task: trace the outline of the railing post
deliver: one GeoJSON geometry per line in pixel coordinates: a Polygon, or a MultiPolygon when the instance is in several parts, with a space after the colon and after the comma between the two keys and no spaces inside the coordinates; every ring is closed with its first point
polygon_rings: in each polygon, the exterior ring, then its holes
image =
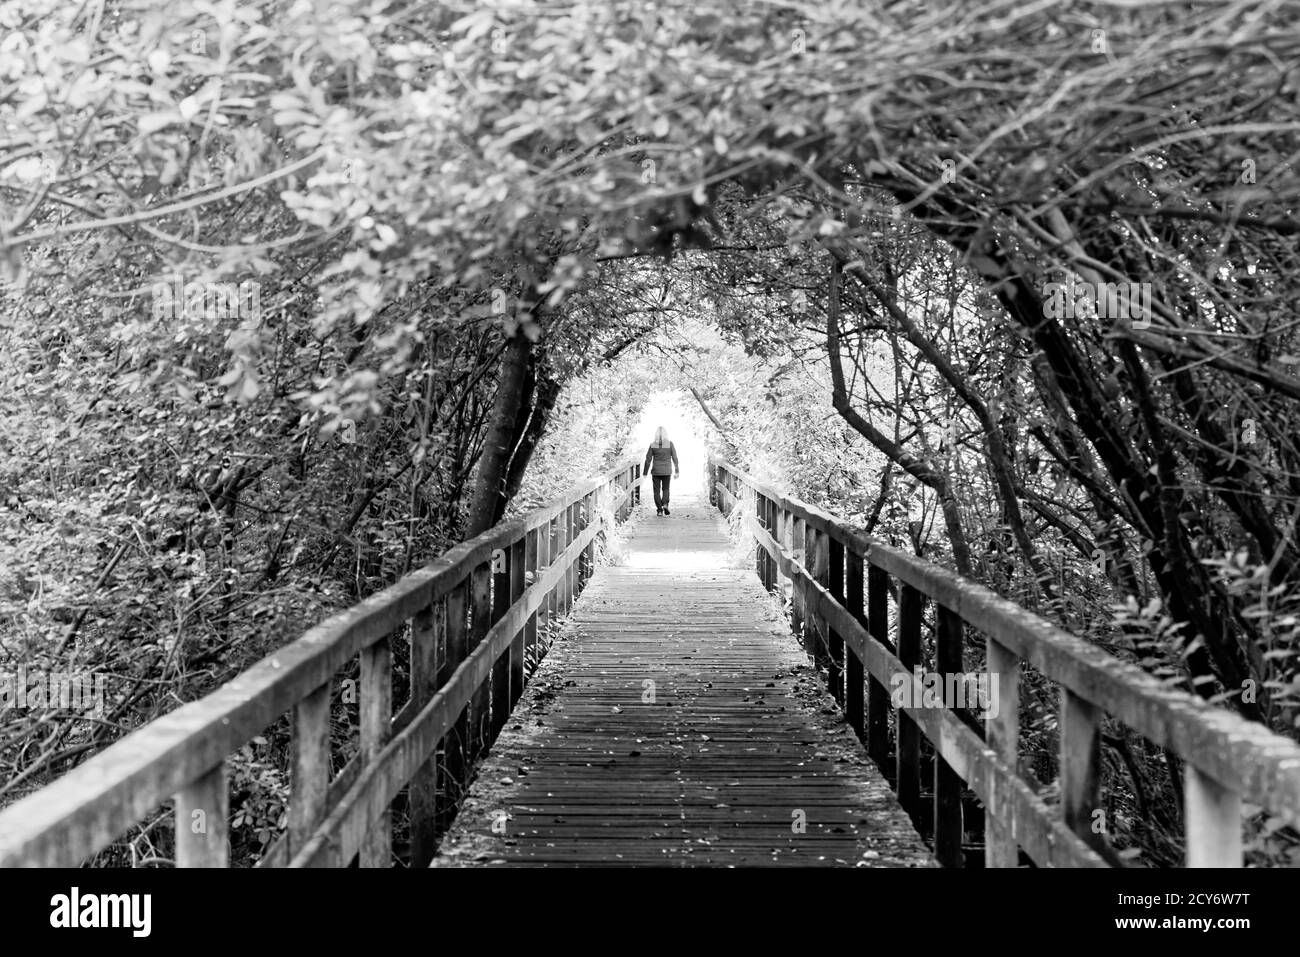
{"type": "MultiPolygon", "coordinates": [[[[574,590],[574,599],[580,596],[586,580],[586,550],[585,546],[578,553],[575,559],[574,590]]],[[[586,526],[586,516],[587,508],[586,497],[577,500],[574,505],[574,530],[573,537],[575,541],[581,537],[586,526]]]]}
{"type": "MultiPolygon", "coordinates": [[[[804,645],[804,582],[802,576],[796,572],[792,579],[793,585],[791,617],[792,629],[800,643],[804,645]]],[[[805,537],[804,520],[796,514],[790,523],[791,539],[790,553],[794,561],[807,570],[805,547],[805,537]]]]}
{"type": "MultiPolygon", "coordinates": [[[[555,564],[563,552],[562,523],[563,510],[549,520],[548,557],[548,572],[555,564]]],[[[562,574],[560,578],[551,588],[547,600],[548,641],[550,640],[556,618],[562,613],[562,592],[564,581],[562,574]]]]}
{"type": "MultiPolygon", "coordinates": [[[[790,522],[790,513],[781,505],[776,505],[773,533],[773,538],[779,549],[786,557],[790,557],[788,526],[790,522]]],[[[775,568],[775,582],[782,604],[786,598],[785,585],[788,580],[782,572],[779,559],[775,568]]]]}
{"type": "MultiPolygon", "coordinates": [[[[1020,661],[1016,655],[992,637],[986,640],[986,662],[990,683],[995,675],[998,680],[996,711],[986,722],[986,743],[1014,773],[1018,767],[1020,661]]],[[[1010,809],[1000,804],[985,806],[985,868],[1010,868],[1019,866],[1018,845],[1009,823],[1010,809]]],[[[994,794],[1003,794],[1001,790],[995,789],[994,794]]]]}
{"type": "MultiPolygon", "coordinates": [[[[935,856],[941,865],[947,867],[961,867],[963,863],[962,840],[963,836],[962,779],[940,755],[936,746],[934,760],[934,800],[933,811],[935,856]]],[[[947,678],[952,674],[965,690],[962,647],[963,643],[963,627],[961,617],[945,607],[936,606],[935,670],[943,682],[945,689],[958,687],[947,678]]]]}
{"type": "Polygon", "coordinates": [[[1238,793],[1222,785],[1190,764],[1184,767],[1185,821],[1187,857],[1186,864],[1189,868],[1219,867],[1238,868],[1242,866],[1243,855],[1241,798],[1238,793]]]}
{"type": "MultiPolygon", "coordinates": [[[[392,650],[390,637],[384,636],[363,650],[360,655],[360,753],[363,766],[372,763],[392,736],[392,650]]],[[[377,820],[370,822],[360,846],[359,863],[360,867],[390,867],[392,863],[392,843],[391,812],[386,807],[377,820]]]]}
{"type": "MultiPolygon", "coordinates": [[[[899,707],[897,715],[896,763],[896,793],[900,804],[920,830],[925,830],[921,825],[920,788],[920,747],[921,735],[917,724],[899,707]]],[[[924,603],[923,594],[908,584],[901,584],[898,605],[898,658],[912,681],[913,669],[922,663],[921,631],[924,603]]],[[[913,705],[920,707],[921,702],[913,700],[913,705]]]]}
{"type": "MultiPolygon", "coordinates": [[[[865,672],[864,663],[852,646],[845,647],[845,687],[844,710],[846,719],[859,739],[865,741],[866,737],[865,714],[865,672]]],[[[851,550],[846,553],[846,589],[845,604],[856,621],[866,629],[868,625],[865,603],[864,560],[862,556],[851,550]]]]}
{"type": "Polygon", "coordinates": [[[292,737],[293,757],[288,819],[288,856],[289,860],[305,846],[324,815],[330,772],[330,728],[331,682],[327,681],[296,704],[292,737]]]}
{"type": "MultiPolygon", "coordinates": [[[[470,573],[470,596],[471,604],[469,654],[473,654],[490,628],[492,608],[492,571],[490,562],[484,562],[470,573]]],[[[486,748],[488,731],[489,707],[489,680],[484,680],[475,690],[470,702],[470,722],[468,748],[466,755],[466,779],[468,782],[470,770],[486,748]]]]}
{"type": "MultiPolygon", "coordinates": [[[[490,674],[490,712],[487,735],[484,744],[484,749],[494,741],[505,723],[510,709],[510,651],[508,649],[494,660],[490,674]]],[[[503,560],[500,572],[494,568],[492,606],[489,620],[493,626],[506,615],[512,602],[511,596],[514,559],[513,542],[501,549],[503,560]]]]}
{"type": "Polygon", "coordinates": [[[576,522],[576,505],[570,504],[565,510],[564,549],[566,553],[565,564],[565,583],[563,608],[565,616],[570,615],[576,593],[575,559],[567,556],[567,551],[575,540],[576,522]]]}
{"type": "MultiPolygon", "coordinates": [[[[827,624],[823,617],[822,624],[826,630],[828,647],[828,681],[833,698],[843,707],[845,703],[844,686],[844,643],[841,635],[827,624]]],[[[844,544],[827,534],[826,539],[827,550],[829,591],[835,600],[842,608],[845,604],[845,553],[844,544]]]]}
{"type": "Polygon", "coordinates": [[[638,481],[641,479],[642,465],[638,464],[633,466],[634,472],[634,479],[637,483],[634,490],[633,499],[635,504],[640,504],[641,498],[641,486],[638,481]]]}
{"type": "MultiPolygon", "coordinates": [[[[779,548],[781,543],[780,524],[781,507],[774,501],[767,501],[767,532],[779,548]]],[[[773,554],[767,568],[767,588],[773,592],[781,587],[781,565],[780,558],[773,554]]]]}
{"type": "MultiPolygon", "coordinates": [[[[531,580],[526,587],[531,588],[536,587],[538,578],[545,563],[544,554],[545,540],[539,527],[526,532],[525,545],[525,559],[524,563],[525,577],[531,576],[531,580]]],[[[529,616],[524,631],[523,652],[520,666],[524,668],[524,677],[520,684],[520,692],[529,673],[527,667],[529,658],[536,658],[536,650],[539,618],[544,607],[544,603],[529,616]]]]}
{"type": "MultiPolygon", "coordinates": [[[[889,724],[890,692],[877,678],[868,675],[867,696],[867,742],[868,754],[881,769],[887,768],[890,763],[889,724]]],[[[885,571],[873,565],[867,565],[867,577],[868,629],[871,636],[886,649],[894,650],[888,635],[888,577],[885,571]]]]}
{"type": "Polygon", "coordinates": [[[224,761],[177,793],[174,804],[174,818],[176,849],[176,866],[183,868],[201,867],[224,868],[229,866],[228,788],[224,761]]]}
{"type": "MultiPolygon", "coordinates": [[[[439,775],[443,785],[443,794],[439,809],[439,826],[442,830],[449,824],[461,797],[466,779],[467,758],[470,730],[470,707],[468,703],[461,711],[451,732],[444,738],[444,757],[445,771],[439,775]]],[[[440,684],[446,682],[469,654],[468,616],[470,584],[468,578],[450,590],[446,599],[447,654],[439,673],[440,684]]]]}
{"type": "MultiPolygon", "coordinates": [[[[824,587],[828,584],[828,535],[805,521],[806,541],[806,554],[809,559],[808,569],[814,581],[824,587]]],[[[824,617],[815,613],[811,614],[805,608],[805,631],[808,637],[808,651],[812,658],[815,668],[819,671],[825,669],[829,672],[829,662],[826,621],[824,617]]]]}
{"type": "Polygon", "coordinates": [[[1067,687],[1061,687],[1060,746],[1060,774],[1063,814],[1066,825],[1086,843],[1100,851],[1108,847],[1103,833],[1109,828],[1100,799],[1101,748],[1100,731],[1101,711],[1067,687]],[[1093,828],[1100,820],[1101,834],[1093,828]]]}
{"type": "MultiPolygon", "coordinates": [[[[410,698],[417,711],[431,700],[437,689],[448,676],[443,674],[447,652],[445,646],[447,609],[445,600],[436,600],[432,605],[417,612],[411,623],[410,666],[411,671],[410,698]]],[[[410,850],[412,867],[426,867],[434,855],[438,813],[437,800],[439,764],[436,753],[416,771],[409,786],[410,850]]]]}
{"type": "MultiPolygon", "coordinates": [[[[580,535],[585,533],[595,520],[596,497],[594,493],[588,493],[582,500],[579,512],[580,519],[579,528],[580,535]]],[[[594,539],[586,544],[582,550],[580,564],[580,591],[584,589],[594,570],[594,539]]]]}
{"type": "MultiPolygon", "coordinates": [[[[780,544],[778,525],[779,506],[775,500],[768,500],[767,517],[766,523],[769,534],[774,543],[780,544]]],[[[767,589],[771,591],[777,590],[779,583],[779,559],[775,556],[769,556],[767,589]]]]}
{"type": "MultiPolygon", "coordinates": [[[[755,550],[756,574],[762,584],[767,588],[767,552],[755,536],[755,550]]],[[[766,498],[755,490],[754,498],[755,504],[753,517],[757,525],[761,527],[765,525],[766,498]]]]}
{"type": "MultiPolygon", "coordinates": [[[[508,651],[508,694],[501,724],[497,729],[498,733],[522,694],[525,680],[524,671],[525,640],[528,627],[534,620],[530,617],[516,633],[508,651]]],[[[526,534],[512,544],[510,562],[510,603],[511,607],[521,600],[525,591],[530,533],[526,534]]]]}

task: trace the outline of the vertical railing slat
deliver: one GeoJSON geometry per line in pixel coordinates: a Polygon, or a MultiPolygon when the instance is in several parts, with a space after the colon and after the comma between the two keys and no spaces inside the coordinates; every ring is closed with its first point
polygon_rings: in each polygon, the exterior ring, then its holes
{"type": "MultiPolygon", "coordinates": [[[[596,495],[593,491],[583,498],[579,514],[580,521],[579,528],[580,537],[596,520],[596,495]]],[[[594,538],[583,547],[580,571],[580,590],[584,589],[594,571],[595,540],[594,538]]]]}
{"type": "Polygon", "coordinates": [[[1217,781],[1190,765],[1185,765],[1184,772],[1185,816],[1187,868],[1227,867],[1238,868],[1243,865],[1242,801],[1239,793],[1222,785],[1217,781]]]}
{"type": "MultiPolygon", "coordinates": [[[[576,592],[576,582],[575,561],[571,558],[566,558],[564,575],[565,585],[563,595],[563,612],[566,617],[571,613],[576,592]]],[[[576,520],[576,506],[570,504],[564,511],[563,547],[566,552],[575,540],[576,520]]]]}
{"type": "MultiPolygon", "coordinates": [[[[468,703],[461,710],[451,731],[443,740],[445,772],[439,774],[442,791],[439,802],[438,824],[441,831],[449,824],[461,797],[466,778],[468,744],[470,731],[470,707],[468,703]]],[[[446,660],[439,672],[440,679],[445,683],[469,654],[468,612],[470,583],[467,578],[451,589],[446,598],[446,660]]]]}
{"type": "MultiPolygon", "coordinates": [[[[509,680],[510,660],[509,649],[494,660],[490,673],[489,709],[490,715],[483,750],[494,741],[504,725],[510,709],[509,697],[510,693],[509,680]]],[[[513,545],[507,545],[500,550],[504,559],[502,570],[493,572],[492,605],[489,621],[493,626],[507,614],[511,601],[512,568],[514,560],[513,545]]]]}
{"type": "MultiPolygon", "coordinates": [[[[550,523],[550,545],[547,549],[547,568],[555,567],[564,551],[564,511],[552,517],[550,523]]],[[[556,618],[564,614],[564,576],[561,572],[559,581],[552,585],[550,594],[546,599],[546,617],[547,627],[554,631],[556,618]]]]}
{"type": "MultiPolygon", "coordinates": [[[[791,616],[792,630],[802,645],[805,641],[804,630],[804,580],[797,572],[792,579],[793,590],[791,616]]],[[[795,562],[807,568],[807,562],[805,548],[805,540],[804,519],[794,514],[790,523],[790,555],[795,562]]]]}
{"type": "MultiPolygon", "coordinates": [[[[846,719],[860,740],[866,740],[865,689],[865,670],[863,660],[851,646],[845,649],[845,711],[846,719]]],[[[866,629],[868,622],[865,606],[865,570],[863,557],[850,549],[846,555],[846,606],[857,622],[866,629]]]]}
{"type": "MultiPolygon", "coordinates": [[[[961,867],[963,862],[962,843],[963,836],[962,779],[938,753],[936,748],[934,759],[934,795],[933,810],[935,855],[940,864],[946,867],[961,867]]],[[[963,624],[960,616],[940,605],[936,610],[935,672],[943,679],[945,690],[953,686],[946,678],[950,675],[961,675],[963,671],[963,624]]]]}
{"type": "MultiPolygon", "coordinates": [[[[920,785],[920,746],[921,736],[918,726],[899,708],[897,716],[896,758],[896,792],[899,802],[917,825],[921,828],[920,785]]],[[[924,602],[922,593],[909,585],[903,583],[900,587],[898,607],[898,658],[908,673],[908,681],[912,680],[913,669],[922,663],[921,631],[924,602]]],[[[914,700],[913,704],[919,707],[920,703],[914,700]]]]}
{"type": "MultiPolygon", "coordinates": [[[[361,651],[360,724],[360,748],[362,765],[369,765],[389,741],[392,733],[392,651],[390,637],[384,636],[361,651]]],[[[391,812],[386,808],[377,820],[368,823],[359,853],[360,867],[389,867],[392,863],[391,812]]],[[[422,637],[426,644],[431,644],[431,634],[422,637]]],[[[427,614],[421,626],[428,627],[427,614]]]]}
{"type": "MultiPolygon", "coordinates": [[[[532,529],[527,533],[525,541],[525,579],[530,583],[525,587],[530,588],[534,587],[545,563],[543,529],[532,529]]],[[[539,621],[544,613],[544,602],[529,617],[524,630],[523,655],[521,666],[524,670],[524,675],[520,685],[521,691],[528,674],[528,662],[536,657],[539,621]]]]}
{"type": "MultiPolygon", "coordinates": [[[[432,605],[418,611],[412,619],[410,645],[410,699],[417,710],[424,707],[449,675],[445,675],[440,658],[446,656],[446,600],[437,600],[432,605]]],[[[435,849],[439,763],[436,746],[434,754],[418,768],[410,783],[408,795],[411,861],[413,867],[425,867],[432,859],[435,849]]]]}
{"type": "Polygon", "coordinates": [[[1100,726],[1102,715],[1098,708],[1064,686],[1061,690],[1060,734],[1060,786],[1064,821],[1071,830],[1092,847],[1101,848],[1106,844],[1104,833],[1108,828],[1100,798],[1101,751],[1100,726]],[[1094,826],[1100,820],[1100,834],[1094,826]]]}
{"type": "MultiPolygon", "coordinates": [[[[490,562],[483,562],[470,573],[470,614],[468,651],[471,656],[481,643],[490,628],[492,609],[492,567],[490,562]]],[[[490,677],[476,688],[470,702],[469,740],[465,757],[467,774],[486,749],[488,732],[490,697],[490,677]]]]}
{"type": "MultiPolygon", "coordinates": [[[[868,753],[878,767],[885,768],[889,765],[891,755],[889,732],[890,690],[873,676],[869,676],[867,699],[867,737],[868,753]]],[[[893,650],[888,634],[888,577],[885,570],[868,565],[867,576],[868,629],[872,637],[886,649],[893,650]]]]}
{"type": "MultiPolygon", "coordinates": [[[[845,703],[844,688],[844,646],[842,637],[835,629],[831,629],[823,617],[822,624],[827,634],[828,680],[833,698],[843,707],[845,703]]],[[[845,606],[845,549],[843,543],[828,535],[826,539],[827,555],[827,572],[830,592],[840,606],[845,606]]]]}
{"type": "MultiPolygon", "coordinates": [[[[529,624],[532,620],[531,616],[516,633],[509,648],[508,659],[508,671],[509,689],[506,701],[506,716],[511,711],[523,692],[524,680],[524,659],[525,639],[529,624]]],[[[526,536],[513,543],[511,550],[510,569],[510,603],[512,607],[522,598],[526,587],[527,551],[528,540],[526,536]]]]}
{"type": "MultiPolygon", "coordinates": [[[[994,638],[988,638],[986,642],[987,669],[990,677],[997,676],[998,683],[996,712],[986,722],[986,742],[1013,772],[1017,772],[1019,740],[1019,692],[1020,662],[1018,657],[994,638]]],[[[1008,805],[1000,803],[985,808],[985,866],[989,868],[1011,868],[1019,865],[1019,850],[1009,819],[1011,811],[1008,805]]],[[[995,794],[1006,795],[1004,789],[995,789],[995,794]]]]}
{"type": "Polygon", "coordinates": [[[292,738],[292,765],[291,788],[288,811],[288,850],[290,858],[303,848],[324,816],[330,775],[329,720],[330,714],[331,682],[327,681],[296,704],[292,738]]]}
{"type": "MultiPolygon", "coordinates": [[[[804,544],[806,560],[805,565],[813,581],[825,586],[826,580],[825,535],[809,522],[804,521],[804,544]]],[[[826,667],[825,623],[821,616],[810,610],[806,603],[804,611],[804,631],[806,642],[805,647],[813,662],[815,668],[820,671],[826,667]]]]}
{"type": "Polygon", "coordinates": [[[183,868],[201,867],[212,868],[224,868],[229,866],[228,786],[224,761],[179,791],[175,797],[174,810],[176,846],[176,866],[183,868]]]}

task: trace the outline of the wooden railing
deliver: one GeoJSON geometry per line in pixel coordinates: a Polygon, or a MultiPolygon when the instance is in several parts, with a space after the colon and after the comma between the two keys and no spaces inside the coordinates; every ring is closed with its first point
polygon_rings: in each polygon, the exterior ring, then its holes
{"type": "Polygon", "coordinates": [[[436,829],[448,819],[473,763],[496,737],[525,684],[525,661],[534,656],[539,627],[565,613],[592,573],[596,539],[627,516],[639,497],[641,466],[627,462],[552,504],[497,526],[312,629],[217,690],[137,730],[58,780],[0,812],[0,866],[76,866],[173,797],[177,866],[226,866],[230,858],[226,758],[292,709],[291,781],[286,832],[260,863],[272,866],[389,866],[392,861],[391,802],[409,784],[411,865],[425,865],[433,855],[436,829]],[[336,775],[331,773],[331,707],[337,675],[359,655],[359,750],[336,775]],[[409,639],[410,694],[405,706],[393,714],[393,648],[405,636],[409,639]]]}
{"type": "Polygon", "coordinates": [[[963,783],[973,791],[984,810],[986,866],[1017,866],[1022,849],[1039,866],[1102,866],[1122,863],[1110,846],[1102,792],[1101,723],[1106,714],[1180,757],[1184,763],[1184,812],[1188,866],[1242,866],[1242,800],[1261,807],[1291,826],[1300,825],[1300,746],[1229,711],[1165,686],[1136,666],[1124,662],[959,575],[871,539],[830,514],[782,494],[722,461],[709,459],[710,500],[727,513],[741,507],[745,525],[756,540],[757,574],[770,591],[791,583],[793,625],[810,654],[827,672],[832,692],[876,763],[892,777],[901,804],[932,838],[941,864],[959,867],[963,857],[963,783]],[[1059,808],[1051,807],[1018,771],[1021,662],[1025,662],[1059,686],[1059,808]],[[967,627],[984,635],[985,675],[997,695],[982,724],[965,712],[913,697],[910,707],[890,693],[915,686],[914,668],[933,675],[962,674],[967,627]],[[921,736],[934,750],[932,800],[921,801],[921,736]],[[926,602],[934,602],[932,653],[927,653],[922,638],[926,602]],[[891,749],[890,712],[897,728],[891,749]]]}

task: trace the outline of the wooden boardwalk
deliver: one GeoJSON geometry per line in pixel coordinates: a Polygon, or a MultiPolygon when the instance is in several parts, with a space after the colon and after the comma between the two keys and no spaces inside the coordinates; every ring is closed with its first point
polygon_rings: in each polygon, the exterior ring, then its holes
{"type": "Polygon", "coordinates": [[[752,557],[736,562],[717,511],[699,502],[682,501],[670,517],[642,516],[624,564],[601,567],[577,603],[565,634],[555,643],[483,764],[433,866],[536,865],[745,866],[934,866],[933,858],[815,677],[810,665],[755,576],[752,557]]]}
{"type": "Polygon", "coordinates": [[[1103,727],[1112,721],[1182,759],[1188,867],[1241,867],[1248,859],[1242,808],[1253,805],[1300,828],[1300,748],[1290,739],[1161,681],[966,578],[864,535],[861,529],[711,457],[707,469],[721,509],[744,523],[744,544],[731,549],[717,512],[700,502],[680,502],[671,518],[652,517],[647,502],[628,520],[629,496],[645,485],[639,461],[627,459],[530,512],[503,521],[285,644],[210,694],[148,723],[46,786],[0,810],[0,866],[76,867],[112,845],[174,799],[175,862],[181,868],[230,866],[231,756],[287,715],[293,727],[286,831],[265,851],[259,866],[390,867],[395,853],[393,805],[406,790],[407,860],[438,865],[691,865],[964,866],[963,848],[982,845],[984,866],[1097,867],[1122,862],[1087,812],[1104,803],[1103,727]],[[948,706],[897,707],[883,694],[864,710],[862,676],[887,688],[921,670],[955,675],[972,643],[982,643],[997,696],[982,730],[948,706]],[[1021,774],[1021,672],[1029,667],[1060,694],[1058,776],[1050,804],[1039,781],[1021,774]],[[842,707],[825,693],[761,581],[793,590],[807,614],[840,636],[849,683],[842,707]],[[437,829],[448,808],[433,756],[459,733],[465,712],[506,716],[481,727],[494,742],[437,856],[437,829]],[[522,673],[537,622],[586,582],[562,635],[527,686],[522,673]],[[868,732],[873,751],[899,769],[900,789],[935,846],[931,856],[840,715],[868,732]],[[587,578],[589,551],[599,535],[632,532],[631,549],[587,578]],[[356,716],[330,706],[360,659],[356,716]],[[920,799],[922,743],[936,757],[931,799],[920,799]],[[394,715],[397,651],[408,650],[405,702],[394,715]],[[337,748],[340,717],[359,738],[360,748],[337,748]],[[887,735],[906,712],[912,734],[887,735]],[[964,815],[971,793],[984,813],[964,815]],[[933,615],[932,640],[922,641],[924,621],[933,615]],[[209,827],[185,826],[202,813],[209,827]]]}

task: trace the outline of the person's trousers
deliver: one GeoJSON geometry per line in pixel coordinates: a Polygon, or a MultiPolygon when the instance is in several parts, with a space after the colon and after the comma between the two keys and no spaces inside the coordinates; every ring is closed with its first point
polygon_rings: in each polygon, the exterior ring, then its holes
{"type": "Polygon", "coordinates": [[[668,507],[669,501],[670,475],[652,475],[653,493],[654,501],[657,508],[668,507]]]}

